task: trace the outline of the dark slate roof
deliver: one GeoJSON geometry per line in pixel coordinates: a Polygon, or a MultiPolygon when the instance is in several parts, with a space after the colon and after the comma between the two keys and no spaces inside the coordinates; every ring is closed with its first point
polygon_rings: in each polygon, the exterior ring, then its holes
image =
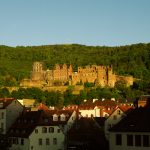
{"type": "Polygon", "coordinates": [[[104,117],[94,117],[93,119],[97,122],[100,127],[104,127],[104,125],[106,118],[104,117]]]}
{"type": "Polygon", "coordinates": [[[95,150],[99,149],[97,148],[99,147],[104,150],[106,150],[107,144],[107,142],[104,135],[104,131],[103,129],[98,127],[93,118],[83,118],[83,117],[78,120],[76,120],[76,121],[70,130],[69,130],[67,138],[68,145],[77,147],[79,145],[84,145],[84,149],[86,144],[86,149],[95,150]]]}
{"type": "Polygon", "coordinates": [[[73,111],[50,110],[45,111],[41,110],[37,111],[31,111],[23,113],[16,121],[12,126],[8,132],[8,136],[11,137],[22,137],[26,138],[29,137],[29,136],[37,126],[56,126],[63,125],[67,124],[68,119],[70,118],[73,111]],[[60,115],[63,114],[66,116],[66,120],[65,121],[61,121],[60,119],[60,115]],[[58,121],[53,121],[53,115],[56,114],[58,115],[58,121]]]}
{"type": "Polygon", "coordinates": [[[17,100],[13,98],[0,98],[1,108],[0,106],[1,109],[5,109],[6,107],[12,103],[12,101],[17,100]]]}
{"type": "Polygon", "coordinates": [[[120,122],[110,129],[110,132],[150,132],[150,117],[149,119],[150,113],[150,106],[145,106],[147,107],[143,107],[137,108],[131,111],[127,116],[128,117],[123,118],[120,122]]]}

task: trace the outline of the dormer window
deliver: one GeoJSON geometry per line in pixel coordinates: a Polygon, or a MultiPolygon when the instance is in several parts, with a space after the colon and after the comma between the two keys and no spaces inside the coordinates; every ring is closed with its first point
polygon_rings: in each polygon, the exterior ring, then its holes
{"type": "Polygon", "coordinates": [[[58,116],[59,115],[55,114],[53,116],[53,121],[58,121],[58,116]]]}
{"type": "Polygon", "coordinates": [[[66,121],[66,117],[63,113],[61,116],[60,114],[60,120],[62,121],[66,121]]]}

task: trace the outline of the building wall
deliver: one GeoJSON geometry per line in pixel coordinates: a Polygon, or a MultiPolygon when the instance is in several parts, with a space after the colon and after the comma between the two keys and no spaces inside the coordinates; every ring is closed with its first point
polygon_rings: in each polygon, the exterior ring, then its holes
{"type": "Polygon", "coordinates": [[[109,129],[119,122],[124,116],[125,115],[123,111],[122,110],[118,108],[119,109],[117,109],[109,116],[105,122],[105,136],[108,141],[109,138],[109,129]]]}
{"type": "Polygon", "coordinates": [[[93,117],[91,116],[96,117],[100,117],[100,109],[98,108],[96,109],[82,110],[80,108],[79,112],[81,113],[81,116],[86,117],[93,117]]]}
{"type": "Polygon", "coordinates": [[[6,113],[6,131],[5,134],[11,126],[23,111],[23,107],[20,102],[16,101],[18,100],[13,100],[11,104],[7,106],[6,113]]]}
{"type": "Polygon", "coordinates": [[[6,132],[6,109],[0,109],[0,134],[5,134],[6,132]]]}
{"type": "MultiPolygon", "coordinates": [[[[12,144],[12,146],[8,149],[11,150],[32,150],[29,146],[30,144],[29,139],[25,138],[18,138],[17,137],[18,143],[19,144],[12,144]],[[21,140],[23,139],[24,141],[23,145],[22,143],[21,145],[21,140]]],[[[13,141],[13,137],[11,140],[13,141]]],[[[15,136],[14,138],[16,138],[15,136]]]]}
{"type": "Polygon", "coordinates": [[[67,122],[67,127],[64,131],[64,133],[68,133],[66,132],[71,128],[75,121],[77,117],[77,115],[76,111],[74,111],[71,116],[67,122]]]}
{"type": "Polygon", "coordinates": [[[133,146],[127,146],[127,134],[132,135],[133,135],[133,137],[136,135],[143,135],[141,136],[145,135],[149,135],[149,140],[150,138],[150,133],[143,133],[145,132],[141,133],[142,132],[138,133],[140,132],[135,133],[137,132],[133,133],[132,132],[128,133],[127,132],[125,133],[118,133],[120,132],[116,133],[112,132],[110,134],[109,144],[110,146],[110,150],[149,150],[150,148],[150,147],[143,147],[143,140],[142,142],[143,138],[142,140],[141,138],[142,146],[135,146],[135,140],[133,140],[133,146]],[[122,144],[120,145],[116,145],[116,134],[121,134],[122,136],[122,144]]]}
{"type": "Polygon", "coordinates": [[[51,150],[49,149],[56,150],[64,150],[65,136],[62,132],[58,126],[39,126],[37,127],[36,127],[34,131],[32,133],[29,138],[30,142],[30,150],[33,146],[33,149],[38,150],[51,150]],[[49,127],[54,127],[54,133],[49,133],[49,127]],[[47,133],[43,133],[42,130],[43,127],[46,127],[47,129],[47,133]],[[57,143],[56,145],[54,144],[53,143],[53,138],[56,138],[57,139],[57,143]],[[48,138],[50,142],[50,144],[48,145],[46,145],[46,138],[48,138]],[[42,139],[42,145],[39,145],[39,139],[42,139]],[[35,130],[39,131],[37,132],[39,133],[35,133],[35,130]],[[58,130],[60,130],[60,133],[58,133],[58,130]]]}

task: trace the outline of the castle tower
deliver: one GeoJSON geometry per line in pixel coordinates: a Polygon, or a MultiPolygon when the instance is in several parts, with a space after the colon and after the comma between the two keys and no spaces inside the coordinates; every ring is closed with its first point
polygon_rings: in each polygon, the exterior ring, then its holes
{"type": "Polygon", "coordinates": [[[65,64],[64,63],[61,69],[60,79],[64,82],[66,82],[68,78],[68,74],[67,65],[65,64]]]}
{"type": "Polygon", "coordinates": [[[97,75],[97,80],[98,84],[99,84],[103,87],[107,86],[107,79],[108,81],[107,72],[107,68],[104,66],[98,66],[97,75]]]}
{"type": "Polygon", "coordinates": [[[44,75],[43,64],[40,62],[34,62],[33,64],[33,68],[31,74],[31,80],[36,81],[40,81],[44,80],[44,75]]]}
{"type": "Polygon", "coordinates": [[[113,72],[113,70],[112,66],[108,66],[107,68],[108,80],[108,86],[110,87],[114,87],[116,82],[116,76],[113,72]]]}

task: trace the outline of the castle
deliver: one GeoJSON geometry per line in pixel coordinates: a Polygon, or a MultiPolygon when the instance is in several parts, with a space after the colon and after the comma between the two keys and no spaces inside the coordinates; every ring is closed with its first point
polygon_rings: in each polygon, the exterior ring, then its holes
{"type": "Polygon", "coordinates": [[[83,84],[86,82],[94,83],[101,86],[102,87],[106,87],[106,86],[110,87],[114,87],[116,82],[122,80],[124,80],[128,86],[132,85],[134,80],[132,76],[120,76],[113,73],[113,69],[112,66],[102,66],[94,65],[82,67],[78,67],[78,68],[77,72],[74,72],[71,64],[69,66],[65,64],[62,65],[56,64],[52,70],[46,69],[48,70],[44,70],[43,67],[43,63],[41,62],[34,62],[33,64],[33,68],[31,72],[31,78],[29,79],[25,79],[19,84],[22,86],[29,87],[27,86],[34,87],[51,86],[60,85],[64,85],[68,84],[70,85],[83,84]]]}

